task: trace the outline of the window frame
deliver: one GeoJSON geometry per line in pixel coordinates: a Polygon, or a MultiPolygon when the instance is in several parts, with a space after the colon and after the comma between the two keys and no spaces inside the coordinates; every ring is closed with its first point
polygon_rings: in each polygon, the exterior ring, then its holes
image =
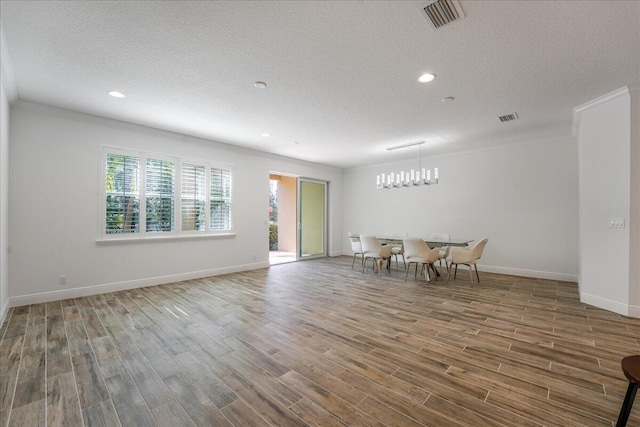
{"type": "Polygon", "coordinates": [[[233,176],[234,172],[232,164],[218,162],[189,159],[152,152],[145,152],[138,150],[125,149],[109,146],[102,146],[100,158],[101,163],[99,181],[99,220],[98,241],[134,241],[202,237],[222,237],[235,236],[233,200],[235,192],[233,176]],[[140,163],[140,181],[139,185],[140,193],[139,201],[140,207],[138,233],[107,233],[106,199],[107,195],[106,185],[107,173],[107,158],[109,154],[137,157],[140,163]],[[162,232],[146,230],[147,198],[147,159],[172,162],[174,166],[173,217],[174,223],[173,231],[166,231],[162,232]],[[203,230],[182,230],[182,164],[196,165],[204,167],[206,175],[205,180],[205,225],[203,230]],[[227,170],[230,174],[230,228],[221,230],[212,230],[210,222],[211,218],[211,181],[213,169],[227,170]]]}
{"type": "Polygon", "coordinates": [[[227,165],[222,165],[218,163],[210,163],[208,166],[208,180],[209,184],[208,193],[208,199],[207,201],[209,210],[207,212],[209,222],[208,229],[211,232],[223,232],[227,229],[217,230],[212,229],[211,219],[212,217],[211,206],[213,201],[212,198],[211,182],[213,179],[213,171],[229,171],[230,193],[228,200],[224,197],[218,200],[228,202],[229,206],[229,213],[228,220],[230,225],[228,229],[233,231],[234,225],[234,214],[233,216],[234,208],[233,196],[234,180],[233,171],[231,167],[227,165]]]}
{"type": "MultiPolygon", "coordinates": [[[[154,237],[159,236],[171,236],[175,235],[177,223],[176,222],[176,210],[175,206],[176,202],[176,196],[177,186],[176,188],[178,167],[175,158],[168,156],[161,155],[153,153],[142,153],[143,155],[140,161],[144,161],[144,167],[141,173],[141,177],[143,178],[144,186],[144,225],[144,233],[154,237]],[[165,162],[172,162],[174,167],[173,196],[173,222],[174,226],[172,231],[147,231],[147,161],[150,159],[165,162]]],[[[142,201],[142,194],[141,199],[142,201]]]]}

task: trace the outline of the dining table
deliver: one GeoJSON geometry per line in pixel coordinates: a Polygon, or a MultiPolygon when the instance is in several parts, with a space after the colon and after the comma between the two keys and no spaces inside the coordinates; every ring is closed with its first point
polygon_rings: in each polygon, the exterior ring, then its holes
{"type": "MultiPolygon", "coordinates": [[[[468,247],[473,240],[458,239],[448,240],[449,241],[443,240],[424,238],[425,243],[432,249],[438,247],[446,246],[457,247],[468,247]]],[[[391,244],[398,245],[402,243],[404,237],[390,236],[375,236],[382,244],[391,244]]]]}
{"type": "MultiPolygon", "coordinates": [[[[431,249],[445,246],[458,247],[468,247],[473,240],[460,239],[446,240],[424,238],[423,239],[431,249]]],[[[401,245],[404,237],[396,236],[375,235],[382,245],[392,245],[397,246],[401,245]]],[[[387,270],[390,271],[391,261],[391,257],[387,261],[387,270]]],[[[441,276],[439,272],[431,265],[432,269],[437,276],[441,276]]],[[[359,238],[359,236],[350,236],[353,238],[359,238]]]]}

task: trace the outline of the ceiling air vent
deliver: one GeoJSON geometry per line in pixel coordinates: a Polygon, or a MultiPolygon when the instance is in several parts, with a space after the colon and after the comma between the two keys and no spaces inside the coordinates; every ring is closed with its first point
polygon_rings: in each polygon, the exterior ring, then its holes
{"type": "Polygon", "coordinates": [[[463,19],[465,16],[457,0],[433,0],[421,6],[421,10],[423,15],[432,28],[434,30],[435,30],[445,25],[457,20],[463,19]]]}
{"type": "Polygon", "coordinates": [[[505,116],[499,116],[499,118],[501,122],[505,122],[509,121],[516,120],[519,118],[517,113],[512,113],[514,114],[503,115],[505,116]]]}

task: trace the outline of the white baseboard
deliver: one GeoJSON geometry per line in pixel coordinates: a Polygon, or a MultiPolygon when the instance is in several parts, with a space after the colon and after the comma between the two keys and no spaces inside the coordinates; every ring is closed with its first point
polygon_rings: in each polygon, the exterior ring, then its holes
{"type": "Polygon", "coordinates": [[[335,257],[345,255],[343,251],[334,251],[336,252],[331,252],[329,253],[329,257],[335,257]]]}
{"type": "MultiPolygon", "coordinates": [[[[66,299],[83,297],[111,292],[119,291],[176,282],[220,275],[264,268],[269,268],[269,261],[206,270],[163,276],[120,282],[110,283],[98,285],[33,294],[14,297],[9,298],[8,306],[14,307],[60,300],[66,299]]],[[[7,310],[3,310],[3,319],[5,311],[7,310]]]]}
{"type": "Polygon", "coordinates": [[[4,323],[6,315],[8,311],[9,307],[9,303],[10,303],[9,299],[7,299],[2,306],[1,308],[0,306],[0,325],[2,325],[4,323]]]}
{"type": "Polygon", "coordinates": [[[640,306],[633,306],[593,295],[584,293],[581,293],[580,297],[580,301],[587,304],[610,311],[626,316],[640,318],[640,306]]]}
{"type": "Polygon", "coordinates": [[[522,269],[483,265],[478,264],[478,270],[481,272],[485,272],[509,275],[526,277],[560,281],[577,282],[578,280],[578,275],[534,270],[522,269]]]}
{"type": "MultiPolygon", "coordinates": [[[[481,272],[485,272],[509,275],[542,279],[573,282],[578,282],[578,274],[570,274],[533,270],[494,266],[482,265],[478,264],[478,270],[481,272]]],[[[353,256],[354,252],[352,251],[344,251],[342,255],[349,256],[353,256]]]]}
{"type": "Polygon", "coordinates": [[[631,305],[629,306],[628,315],[629,317],[640,318],[640,306],[635,306],[631,305]]]}

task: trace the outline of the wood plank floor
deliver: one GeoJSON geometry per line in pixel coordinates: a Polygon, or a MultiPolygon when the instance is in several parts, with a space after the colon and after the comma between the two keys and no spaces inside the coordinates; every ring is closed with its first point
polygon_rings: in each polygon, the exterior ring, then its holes
{"type": "MultiPolygon", "coordinates": [[[[627,386],[619,364],[625,355],[640,354],[640,319],[632,319],[579,303],[576,284],[481,273],[481,283],[472,288],[465,271],[454,281],[425,283],[396,271],[381,277],[351,269],[351,257],[343,257],[279,265],[267,269],[11,309],[0,330],[0,426],[327,426],[613,426],[627,386]]],[[[640,426],[640,401],[633,410],[629,426],[640,426]]]]}

